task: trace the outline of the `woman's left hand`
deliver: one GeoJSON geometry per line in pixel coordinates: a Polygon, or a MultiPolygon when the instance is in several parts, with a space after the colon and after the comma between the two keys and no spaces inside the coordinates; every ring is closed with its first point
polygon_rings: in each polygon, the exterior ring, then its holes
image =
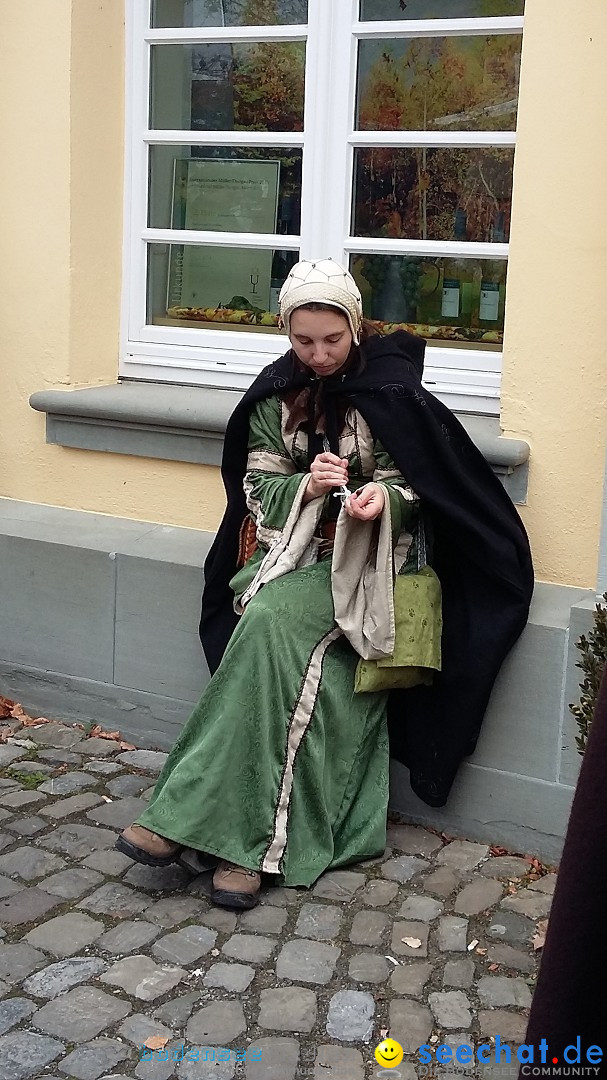
{"type": "Polygon", "coordinates": [[[385,505],[385,492],[379,484],[371,483],[359,491],[354,493],[345,500],[344,507],[349,516],[366,521],[374,520],[381,515],[385,505]]]}

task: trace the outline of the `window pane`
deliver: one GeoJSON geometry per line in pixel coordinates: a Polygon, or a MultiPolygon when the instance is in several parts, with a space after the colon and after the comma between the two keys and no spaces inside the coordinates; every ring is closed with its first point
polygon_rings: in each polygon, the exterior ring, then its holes
{"type": "Polygon", "coordinates": [[[192,229],[268,233],[299,234],[300,223],[302,151],[298,149],[271,148],[154,146],[150,151],[150,186],[149,225],[154,228],[192,229]]]}
{"type": "Polygon", "coordinates": [[[415,149],[366,148],[355,151],[355,183],[352,231],[354,235],[416,239],[447,240],[458,239],[479,242],[504,242],[508,240],[512,190],[513,150],[496,148],[468,149],[419,148],[415,149]]]}
{"type": "Polygon", "coordinates": [[[524,14],[524,0],[405,0],[360,0],[360,21],[386,20],[435,19],[518,16],[524,14]]]}
{"type": "Polygon", "coordinates": [[[303,131],[305,42],[290,43],[216,43],[191,46],[181,45],[162,45],[152,47],[151,126],[158,129],[180,129],[196,131],[224,130],[303,131]]]}
{"type": "Polygon", "coordinates": [[[516,122],[521,40],[519,35],[448,37],[401,40],[369,40],[360,42],[357,105],[357,126],[361,130],[515,130],[516,122]]]}
{"type": "Polygon", "coordinates": [[[297,251],[247,249],[235,247],[226,248],[214,246],[150,244],[148,248],[148,322],[165,325],[225,326],[230,329],[278,331],[278,294],[291,268],[300,257],[297,251]]]}
{"type": "Polygon", "coordinates": [[[259,25],[307,24],[308,5],[307,0],[153,0],[152,9],[152,26],[156,28],[165,27],[235,26],[259,25]]]}
{"type": "Polygon", "coordinates": [[[361,290],[365,315],[388,333],[402,326],[428,339],[438,339],[442,341],[477,342],[485,348],[498,347],[503,340],[506,263],[503,259],[490,260],[372,255],[352,255],[351,270],[361,290]]]}

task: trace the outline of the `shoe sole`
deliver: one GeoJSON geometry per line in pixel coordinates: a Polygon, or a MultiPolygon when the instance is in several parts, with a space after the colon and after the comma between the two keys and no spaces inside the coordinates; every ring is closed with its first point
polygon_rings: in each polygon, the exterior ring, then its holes
{"type": "Polygon", "coordinates": [[[254,907],[258,904],[260,897],[260,892],[252,894],[232,892],[225,890],[219,890],[212,888],[210,896],[212,902],[219,906],[236,910],[249,909],[254,907]]]}
{"type": "Polygon", "coordinates": [[[154,867],[161,867],[169,865],[178,860],[179,857],[184,849],[179,846],[172,855],[160,857],[152,855],[142,848],[127,841],[122,836],[118,836],[114,845],[117,850],[126,855],[134,861],[146,865],[154,867]]]}

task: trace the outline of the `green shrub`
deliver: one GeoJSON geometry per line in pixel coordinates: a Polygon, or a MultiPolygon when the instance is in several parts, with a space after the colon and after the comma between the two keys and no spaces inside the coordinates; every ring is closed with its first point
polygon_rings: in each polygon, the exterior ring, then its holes
{"type": "MultiPolygon", "coordinates": [[[[602,675],[607,661],[607,608],[598,601],[595,608],[593,626],[587,635],[582,635],[576,645],[582,657],[575,665],[585,673],[580,685],[581,692],[579,704],[570,704],[569,707],[577,722],[579,734],[576,738],[578,753],[582,756],[586,748],[602,675]]],[[[607,592],[601,599],[607,603],[607,592]]]]}

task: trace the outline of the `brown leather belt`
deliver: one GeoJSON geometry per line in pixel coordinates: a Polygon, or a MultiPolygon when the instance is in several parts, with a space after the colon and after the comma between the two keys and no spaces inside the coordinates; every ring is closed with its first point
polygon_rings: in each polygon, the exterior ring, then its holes
{"type": "Polygon", "coordinates": [[[318,535],[319,537],[326,540],[334,541],[336,532],[336,521],[326,521],[319,526],[318,535]]]}

